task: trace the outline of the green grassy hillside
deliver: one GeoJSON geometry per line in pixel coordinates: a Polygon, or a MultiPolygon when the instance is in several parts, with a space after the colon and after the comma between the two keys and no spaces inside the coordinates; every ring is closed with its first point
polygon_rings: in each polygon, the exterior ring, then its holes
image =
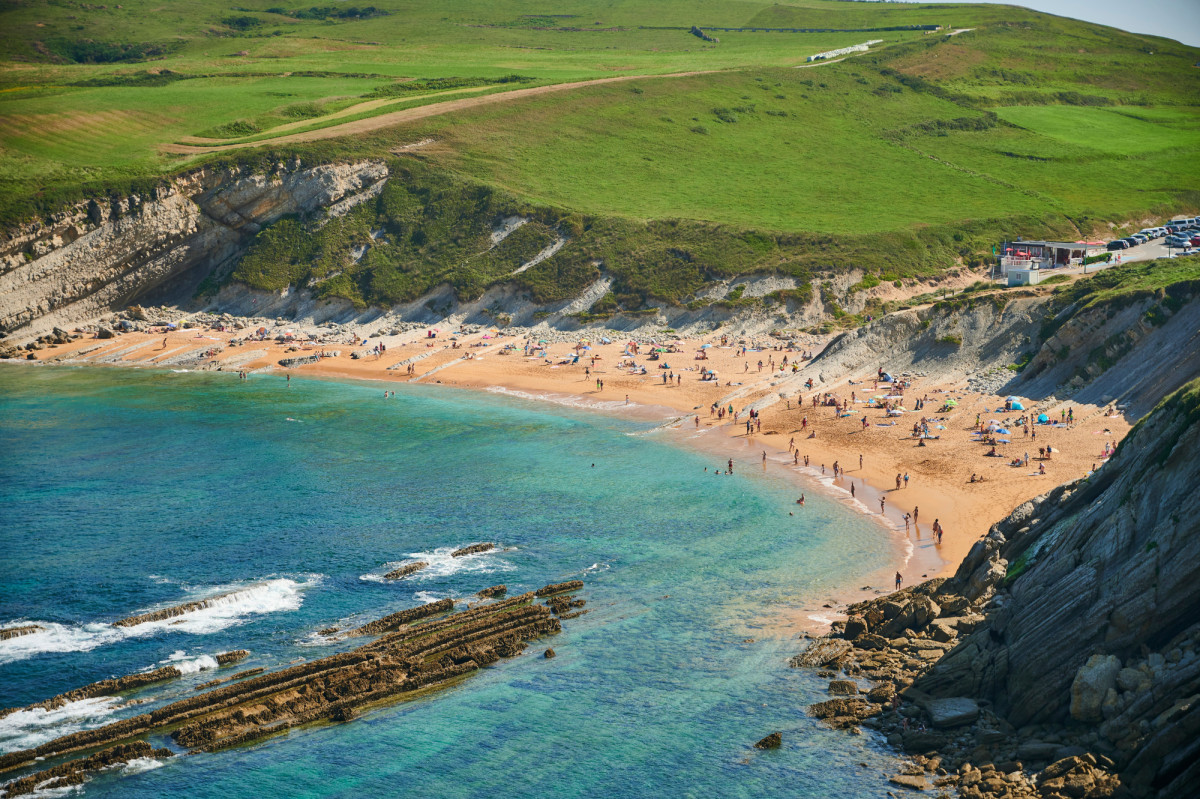
{"type": "MultiPolygon", "coordinates": [[[[395,301],[446,279],[467,294],[505,277],[511,257],[475,258],[474,238],[500,213],[519,209],[571,240],[561,254],[518,278],[542,297],[560,296],[595,274],[594,260],[618,272],[626,306],[654,297],[680,303],[714,276],[773,269],[803,275],[816,268],[866,266],[885,279],[924,274],[985,256],[995,236],[1094,235],[1116,225],[1175,211],[1199,211],[1200,49],[1006,6],[853,3],[831,0],[584,3],[378,1],[374,6],[305,6],[258,0],[236,7],[205,1],[164,5],[138,0],[103,6],[66,0],[9,0],[0,12],[0,224],[48,212],[82,196],[121,192],[215,158],[258,162],[296,154],[307,162],[388,154],[401,144],[432,136],[438,143],[407,158],[415,181],[423,243],[376,247],[363,263],[336,267],[319,261],[351,238],[297,229],[264,234],[296,239],[298,260],[265,259],[238,274],[251,282],[337,279],[323,290],[360,301],[395,301]],[[516,99],[321,142],[272,144],[273,137],[322,130],[407,107],[564,82],[618,76],[638,79],[516,99]],[[437,195],[447,187],[501,199],[473,205],[465,239],[439,230],[437,195]],[[837,63],[804,64],[813,53],[877,39],[882,43],[837,63]],[[166,149],[177,143],[254,145],[231,155],[175,154],[166,149]],[[718,43],[692,35],[698,24],[718,43]]],[[[397,224],[382,207],[363,223],[397,224]]]]}

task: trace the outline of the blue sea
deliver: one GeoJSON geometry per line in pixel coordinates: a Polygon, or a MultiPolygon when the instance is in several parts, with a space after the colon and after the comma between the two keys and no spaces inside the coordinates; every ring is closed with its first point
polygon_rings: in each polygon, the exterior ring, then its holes
{"type": "Polygon", "coordinates": [[[824,729],[805,713],[806,704],[826,698],[824,679],[786,666],[802,643],[773,621],[784,610],[863,583],[894,557],[889,533],[833,499],[810,492],[805,509],[795,507],[796,483],[747,457],[731,477],[712,474],[725,457],[688,445],[686,433],[658,430],[653,420],[434,386],[394,386],[395,398],[384,399],[380,384],[205,373],[0,364],[0,626],[35,623],[46,630],[0,643],[0,707],[25,705],[100,679],[176,664],[185,676],[118,699],[90,699],[53,711],[20,712],[0,719],[0,753],[30,747],[71,731],[97,726],[193,693],[196,684],[246,668],[274,669],[351,646],[327,643],[315,631],[363,622],[443,597],[468,598],[481,588],[504,582],[512,594],[568,579],[582,579],[589,614],[564,622],[564,631],[447,689],[371,711],[351,722],[303,729],[245,748],[134,764],[98,775],[77,791],[88,797],[496,797],[882,797],[896,761],[870,732],[857,737],[824,729]],[[219,594],[230,594],[216,605],[173,620],[127,628],[111,626],[118,618],[219,594]],[[412,557],[432,563],[413,578],[387,583],[381,575],[412,557]],[[243,647],[252,654],[234,668],[215,669],[214,654],[243,647]],[[455,560],[452,549],[485,540],[499,550],[455,560]],[[773,731],[783,732],[783,748],[763,753],[751,744],[773,731]]]}

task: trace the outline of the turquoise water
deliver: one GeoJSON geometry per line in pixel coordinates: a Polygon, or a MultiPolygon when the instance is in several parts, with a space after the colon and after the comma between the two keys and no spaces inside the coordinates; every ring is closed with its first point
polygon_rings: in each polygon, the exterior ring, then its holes
{"type": "Polygon", "coordinates": [[[137,694],[150,702],[129,709],[98,699],[49,714],[16,714],[0,720],[0,752],[24,748],[68,731],[101,724],[192,693],[194,684],[217,677],[210,656],[237,647],[253,652],[238,668],[276,667],[338,651],[319,642],[315,630],[359,622],[445,596],[462,597],[503,581],[513,593],[570,578],[585,579],[589,612],[546,641],[559,655],[547,662],[537,644],[441,693],[376,710],[351,723],[306,729],[247,748],[146,763],[94,778],[83,790],[88,797],[363,796],[413,794],[429,797],[882,796],[889,757],[874,738],[822,730],[802,709],[825,696],[823,680],[785,666],[799,643],[762,626],[778,605],[858,582],[889,563],[886,533],[837,503],[811,494],[803,512],[791,517],[795,489],[747,463],[732,478],[710,474],[718,457],[680,446],[646,422],[437,387],[396,387],[396,398],[384,400],[378,385],[230,375],[0,365],[0,624],[39,622],[48,631],[0,643],[0,706],[23,705],[96,680],[175,662],[190,673],[137,694]],[[134,613],[229,591],[237,592],[223,605],[183,616],[182,623],[116,628],[108,623],[134,613]],[[414,578],[389,584],[379,578],[392,564],[417,555],[433,564],[414,578]],[[504,551],[451,560],[449,550],[476,541],[495,541],[504,551]],[[782,750],[759,753],[750,744],[776,729],[785,734],[782,750]]]}

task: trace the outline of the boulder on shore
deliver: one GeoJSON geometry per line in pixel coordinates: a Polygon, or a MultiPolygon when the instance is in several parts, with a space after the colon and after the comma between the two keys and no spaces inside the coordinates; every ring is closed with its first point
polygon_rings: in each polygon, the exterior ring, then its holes
{"type": "Polygon", "coordinates": [[[925,709],[929,713],[933,727],[943,728],[959,726],[974,722],[979,717],[979,707],[975,700],[964,697],[928,700],[925,704],[925,709]]]}
{"type": "Polygon", "coordinates": [[[1115,687],[1121,668],[1121,661],[1116,656],[1096,654],[1090,657],[1085,664],[1078,669],[1071,687],[1070,715],[1076,720],[1086,722],[1099,722],[1103,720],[1101,708],[1108,691],[1115,687]]]}

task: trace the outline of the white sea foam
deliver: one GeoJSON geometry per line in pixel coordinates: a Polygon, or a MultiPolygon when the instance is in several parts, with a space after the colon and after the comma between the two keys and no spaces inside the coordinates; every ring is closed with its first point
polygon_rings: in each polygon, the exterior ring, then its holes
{"type": "Polygon", "coordinates": [[[585,575],[609,570],[612,567],[606,562],[599,563],[595,563],[579,572],[580,575],[585,575]]]}
{"type": "Polygon", "coordinates": [[[428,563],[427,567],[397,582],[410,583],[438,579],[461,573],[482,574],[511,571],[517,568],[499,556],[516,548],[502,548],[498,546],[491,550],[454,558],[451,553],[459,547],[442,547],[429,552],[419,552],[407,553],[404,559],[385,563],[380,569],[360,576],[360,580],[371,582],[390,583],[395,581],[385,579],[384,575],[407,563],[422,561],[428,563]]]}
{"type": "Polygon", "coordinates": [[[457,599],[451,594],[446,592],[424,591],[419,591],[414,594],[415,599],[425,605],[431,604],[445,598],[457,599]]]}
{"type": "Polygon", "coordinates": [[[56,799],[82,793],[83,789],[83,784],[69,786],[49,788],[38,788],[29,794],[30,799],[56,799]]]}
{"type": "Polygon", "coordinates": [[[216,669],[219,665],[215,657],[205,654],[195,656],[189,655],[183,650],[176,650],[166,659],[158,663],[165,665],[171,665],[178,669],[183,674],[190,674],[197,673],[202,670],[216,669]]]}
{"type": "Polygon", "coordinates": [[[116,627],[108,623],[93,622],[76,625],[64,625],[52,622],[19,620],[10,624],[35,624],[43,628],[33,633],[0,642],[0,664],[25,659],[41,653],[86,651],[127,639],[145,637],[164,632],[182,632],[194,634],[209,634],[242,623],[250,616],[299,609],[303,600],[303,592],[320,581],[321,575],[309,575],[302,581],[285,578],[277,578],[255,583],[240,583],[195,590],[186,596],[159,606],[166,607],[218,596],[210,606],[169,618],[135,625],[131,627],[116,627]]]}
{"type": "Polygon", "coordinates": [[[61,736],[101,726],[109,721],[120,703],[119,697],[95,697],[68,703],[59,708],[49,710],[38,708],[16,711],[0,719],[0,753],[33,748],[61,736]]]}
{"type": "Polygon", "coordinates": [[[156,769],[166,765],[165,761],[149,757],[133,758],[123,765],[123,773],[126,775],[138,774],[156,769]]]}

